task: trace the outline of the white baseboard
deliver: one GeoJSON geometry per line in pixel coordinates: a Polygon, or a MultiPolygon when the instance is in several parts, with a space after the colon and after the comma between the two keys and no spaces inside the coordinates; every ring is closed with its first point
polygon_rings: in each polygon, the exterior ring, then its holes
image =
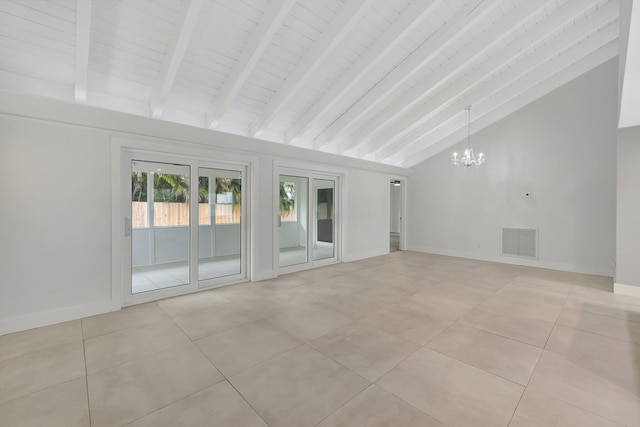
{"type": "Polygon", "coordinates": [[[614,293],[617,294],[638,297],[640,297],[640,286],[636,286],[617,283],[614,283],[614,293]]]}
{"type": "Polygon", "coordinates": [[[80,319],[86,317],[120,310],[119,306],[116,307],[112,301],[95,302],[43,312],[13,317],[4,319],[0,319],[0,335],[12,333],[68,321],[80,319]]]}
{"type": "Polygon", "coordinates": [[[345,262],[350,262],[359,260],[389,254],[388,249],[387,251],[381,250],[374,250],[372,251],[362,252],[351,254],[344,255],[342,261],[345,262]]]}
{"type": "Polygon", "coordinates": [[[266,271],[260,272],[259,273],[255,273],[251,279],[252,282],[256,282],[276,278],[277,276],[274,271],[270,270],[266,271]]]}
{"type": "Polygon", "coordinates": [[[590,266],[551,262],[504,256],[500,255],[491,255],[469,252],[455,250],[415,246],[409,246],[406,250],[428,253],[471,259],[491,262],[540,268],[564,271],[603,276],[609,277],[613,277],[613,267],[608,271],[590,266]]]}

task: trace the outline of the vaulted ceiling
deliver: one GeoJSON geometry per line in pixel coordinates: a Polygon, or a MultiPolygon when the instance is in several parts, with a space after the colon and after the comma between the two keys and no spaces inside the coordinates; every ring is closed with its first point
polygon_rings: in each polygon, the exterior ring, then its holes
{"type": "Polygon", "coordinates": [[[467,126],[466,106],[472,105],[472,129],[476,132],[618,54],[619,10],[618,0],[161,0],[1,0],[0,5],[0,88],[43,96],[297,146],[401,166],[410,167],[465,138],[467,126]]]}

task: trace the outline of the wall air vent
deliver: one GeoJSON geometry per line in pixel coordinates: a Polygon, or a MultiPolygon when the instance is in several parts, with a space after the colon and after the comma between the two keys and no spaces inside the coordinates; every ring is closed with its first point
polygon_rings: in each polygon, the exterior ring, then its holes
{"type": "Polygon", "coordinates": [[[537,229],[523,228],[502,228],[502,255],[520,257],[524,258],[537,259],[537,229]]]}

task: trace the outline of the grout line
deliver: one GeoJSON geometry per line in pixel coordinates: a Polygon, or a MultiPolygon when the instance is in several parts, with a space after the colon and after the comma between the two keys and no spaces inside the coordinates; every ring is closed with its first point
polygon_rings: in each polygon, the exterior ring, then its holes
{"type": "Polygon", "coordinates": [[[91,408],[90,401],[89,393],[88,380],[88,375],[86,356],[85,338],[82,339],[83,349],[83,355],[85,371],[85,383],[87,399],[87,407],[89,419],[89,426],[93,425],[92,424],[91,408]]]}

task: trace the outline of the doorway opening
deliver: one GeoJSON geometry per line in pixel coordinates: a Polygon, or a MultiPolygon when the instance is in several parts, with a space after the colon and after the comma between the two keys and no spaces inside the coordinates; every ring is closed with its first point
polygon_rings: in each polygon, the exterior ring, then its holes
{"type": "Polygon", "coordinates": [[[390,212],[389,219],[390,217],[389,230],[389,253],[399,251],[401,247],[400,243],[402,226],[402,181],[395,179],[391,179],[390,184],[390,212]]]}

